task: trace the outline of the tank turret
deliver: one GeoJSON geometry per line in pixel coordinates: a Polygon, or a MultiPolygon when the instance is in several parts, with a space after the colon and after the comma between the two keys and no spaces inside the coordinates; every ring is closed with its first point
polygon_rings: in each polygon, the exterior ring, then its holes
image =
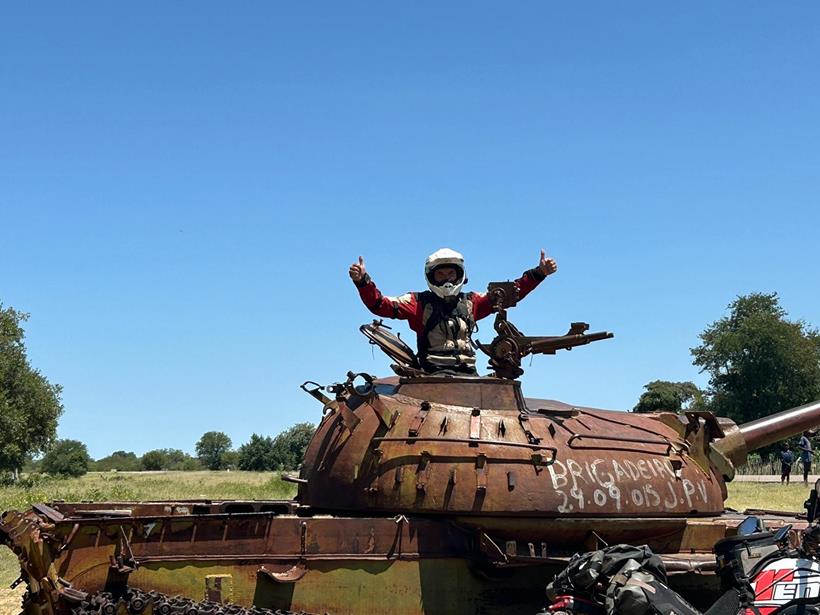
{"type": "Polygon", "coordinates": [[[402,514],[446,514],[505,518],[594,517],[662,517],[719,515],[724,511],[725,485],[749,452],[820,424],[820,401],[740,426],[706,412],[637,414],[572,405],[553,400],[526,398],[514,377],[520,374],[520,358],[530,353],[549,353],[613,336],[605,332],[587,335],[587,324],[574,322],[566,336],[527,338],[506,320],[504,288],[495,287],[498,294],[497,338],[489,345],[479,345],[489,356],[493,375],[480,377],[420,373],[412,364],[412,351],[377,322],[362,329],[398,363],[392,367],[400,376],[382,379],[350,373],[347,382],[329,388],[334,398],[326,397],[315,387],[304,387],[323,402],[326,411],[306,454],[300,477],[299,500],[302,505],[324,511],[361,511],[402,514]]]}
{"type": "Polygon", "coordinates": [[[575,406],[556,401],[523,397],[519,382],[491,377],[422,376],[374,380],[357,388],[352,381],[340,387],[307,451],[300,482],[300,503],[320,510],[375,510],[402,513],[441,513],[544,516],[579,515],[633,516],[712,515],[721,513],[726,495],[724,482],[734,476],[734,466],[744,462],[746,453],[820,424],[820,401],[740,426],[703,412],[638,414],[575,406]]]}

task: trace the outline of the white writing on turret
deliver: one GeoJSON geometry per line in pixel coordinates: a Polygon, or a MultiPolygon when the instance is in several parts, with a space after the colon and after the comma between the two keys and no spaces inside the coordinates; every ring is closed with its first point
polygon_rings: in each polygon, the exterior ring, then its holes
{"type": "Polygon", "coordinates": [[[548,468],[553,488],[559,499],[558,512],[585,511],[607,508],[619,512],[625,509],[636,509],[673,510],[685,507],[689,510],[695,510],[709,503],[709,493],[705,480],[700,480],[695,483],[685,478],[679,479],[668,459],[652,458],[634,460],[630,459],[598,459],[582,462],[569,458],[562,461],[556,459],[548,468]],[[657,491],[664,484],[662,492],[657,491]]]}

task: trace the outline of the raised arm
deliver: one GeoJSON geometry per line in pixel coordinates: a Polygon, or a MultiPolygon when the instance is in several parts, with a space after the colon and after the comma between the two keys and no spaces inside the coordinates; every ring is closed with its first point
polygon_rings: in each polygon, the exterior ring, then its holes
{"type": "Polygon", "coordinates": [[[360,298],[364,304],[372,313],[382,317],[398,319],[411,321],[411,329],[420,318],[418,312],[418,303],[414,294],[410,293],[396,297],[384,296],[372,280],[366,270],[364,260],[360,255],[358,262],[351,265],[349,271],[349,275],[359,291],[360,298]]]}
{"type": "MultiPolygon", "coordinates": [[[[535,267],[524,272],[522,276],[515,281],[518,290],[519,300],[524,298],[548,276],[554,274],[557,270],[557,262],[552,258],[548,258],[545,254],[543,248],[540,253],[540,257],[539,264],[535,267]]],[[[486,293],[476,293],[474,296],[473,306],[474,318],[478,320],[488,316],[491,312],[492,304],[486,293]]]]}

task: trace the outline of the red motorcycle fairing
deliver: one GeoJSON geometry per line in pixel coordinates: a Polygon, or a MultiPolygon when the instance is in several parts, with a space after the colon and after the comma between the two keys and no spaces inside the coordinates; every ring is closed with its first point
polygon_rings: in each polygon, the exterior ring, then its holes
{"type": "Polygon", "coordinates": [[[817,599],[820,603],[820,563],[811,559],[787,557],[775,560],[766,565],[750,580],[755,597],[753,606],[744,610],[744,615],[771,615],[795,600],[810,600],[817,599]]]}

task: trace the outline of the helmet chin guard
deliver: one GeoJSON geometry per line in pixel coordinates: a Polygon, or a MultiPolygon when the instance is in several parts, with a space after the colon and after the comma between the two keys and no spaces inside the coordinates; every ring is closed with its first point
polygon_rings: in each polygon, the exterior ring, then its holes
{"type": "Polygon", "coordinates": [[[448,248],[442,248],[428,256],[425,262],[425,276],[428,286],[432,292],[441,298],[445,299],[458,296],[466,280],[464,265],[464,258],[460,253],[448,248]],[[434,276],[435,270],[441,267],[452,267],[458,272],[458,276],[455,282],[445,282],[440,284],[436,284],[434,276]]]}

